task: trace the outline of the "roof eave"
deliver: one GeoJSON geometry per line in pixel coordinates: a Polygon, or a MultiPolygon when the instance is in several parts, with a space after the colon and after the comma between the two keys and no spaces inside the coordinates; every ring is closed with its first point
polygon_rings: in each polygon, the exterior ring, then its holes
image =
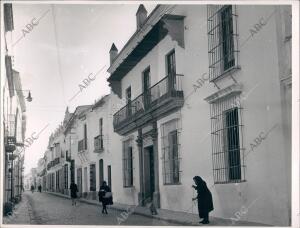
{"type": "MultiPolygon", "coordinates": [[[[113,74],[114,72],[120,65],[124,60],[135,48],[148,32],[151,31],[152,27],[163,17],[168,10],[168,5],[157,5],[155,8],[147,18],[143,26],[133,34],[119,53],[116,57],[112,64],[110,66],[107,71],[108,73],[113,74]]],[[[112,80],[109,76],[108,81],[112,80]]]]}

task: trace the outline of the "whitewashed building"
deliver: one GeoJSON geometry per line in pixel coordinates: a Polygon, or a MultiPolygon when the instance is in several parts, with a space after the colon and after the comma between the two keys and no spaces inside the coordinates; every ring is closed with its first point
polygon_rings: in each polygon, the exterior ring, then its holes
{"type": "MultiPolygon", "coordinates": [[[[111,95],[104,96],[92,105],[77,107],[70,119],[65,126],[65,139],[68,150],[70,151],[71,161],[74,166],[71,176],[74,175],[74,181],[77,185],[81,196],[88,199],[97,199],[97,193],[102,182],[105,181],[112,187],[112,164],[113,160],[112,156],[113,136],[113,130],[111,118],[111,111],[110,113],[112,103],[115,96],[111,95]]],[[[119,139],[115,141],[119,143],[119,139]]]]}
{"type": "MultiPolygon", "coordinates": [[[[4,30],[2,40],[3,41],[2,50],[4,54],[1,63],[1,68],[3,73],[0,84],[1,86],[1,118],[2,122],[1,125],[1,136],[3,136],[2,146],[3,152],[1,168],[3,166],[3,187],[2,192],[3,204],[18,203],[21,198],[24,185],[24,149],[26,125],[26,107],[21,82],[20,73],[15,69],[12,43],[12,39],[15,35],[14,31],[13,14],[12,4],[3,4],[3,10],[4,24],[4,30]]],[[[8,212],[5,205],[4,214],[8,212]]]]}
{"type": "Polygon", "coordinates": [[[108,80],[114,94],[118,95],[120,103],[126,99],[126,105],[113,114],[113,128],[120,138],[119,143],[113,142],[113,178],[112,183],[115,202],[133,205],[145,205],[151,200],[159,208],[177,211],[198,213],[191,200],[196,194],[191,186],[195,175],[201,176],[207,183],[212,192],[215,210],[210,214],[215,217],[230,218],[235,221],[235,213],[243,207],[249,209],[240,220],[276,225],[289,225],[291,217],[291,52],[291,8],[287,6],[197,5],[158,5],[149,15],[141,4],[136,14],[137,29],[119,53],[115,45],[110,50],[111,64],[108,70],[110,74],[108,80]]]}

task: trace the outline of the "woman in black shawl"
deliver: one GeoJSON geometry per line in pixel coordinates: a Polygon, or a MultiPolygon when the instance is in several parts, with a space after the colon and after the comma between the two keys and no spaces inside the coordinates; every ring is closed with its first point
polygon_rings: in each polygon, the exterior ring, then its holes
{"type": "Polygon", "coordinates": [[[102,202],[103,209],[102,210],[102,214],[104,213],[108,214],[107,211],[107,207],[105,206],[113,204],[112,200],[112,196],[110,187],[106,184],[106,181],[103,181],[98,194],[99,197],[99,201],[102,202]]]}
{"type": "Polygon", "coordinates": [[[198,211],[200,219],[204,218],[203,219],[203,220],[198,223],[207,224],[209,223],[209,212],[213,210],[213,204],[212,195],[210,191],[207,187],[206,183],[201,177],[197,176],[196,175],[193,179],[196,185],[191,186],[194,187],[197,192],[197,197],[193,198],[193,200],[198,200],[198,211]]]}
{"type": "Polygon", "coordinates": [[[73,182],[72,182],[70,186],[70,190],[72,202],[73,203],[71,204],[76,206],[76,201],[78,189],[76,184],[73,182]]]}

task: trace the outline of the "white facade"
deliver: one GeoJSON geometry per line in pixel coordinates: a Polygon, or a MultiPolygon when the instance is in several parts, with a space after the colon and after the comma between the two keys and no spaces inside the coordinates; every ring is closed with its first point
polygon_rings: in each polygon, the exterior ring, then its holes
{"type": "Polygon", "coordinates": [[[1,120],[2,120],[1,134],[4,139],[3,148],[2,167],[4,167],[3,190],[3,203],[12,202],[18,202],[21,197],[22,192],[24,175],[23,173],[24,165],[24,145],[26,126],[26,116],[25,114],[26,110],[25,103],[20,76],[20,73],[14,69],[13,55],[12,40],[14,36],[13,11],[11,4],[5,4],[3,13],[5,26],[3,36],[1,36],[2,46],[2,53],[4,53],[1,59],[1,68],[2,72],[1,83],[1,100],[0,104],[2,112],[1,120]]]}
{"type": "MultiPolygon", "coordinates": [[[[121,79],[116,77],[110,81],[114,91],[120,95],[120,101],[126,97],[126,89],[131,88],[131,103],[143,92],[142,72],[150,66],[151,75],[150,88],[167,75],[166,68],[166,55],[174,49],[176,62],[176,74],[182,75],[182,89],[184,96],[184,105],[179,109],[165,116],[144,122],[143,126],[135,128],[128,126],[118,128],[125,133],[120,133],[121,143],[129,139],[132,147],[133,181],[132,186],[122,188],[123,176],[121,163],[113,168],[114,172],[121,175],[114,175],[113,183],[115,195],[114,199],[118,202],[129,204],[140,204],[139,199],[142,184],[149,183],[145,178],[141,184],[140,152],[136,141],[139,129],[144,133],[151,129],[152,121],[156,122],[157,128],[157,153],[158,161],[157,168],[159,183],[153,194],[158,194],[158,204],[162,209],[166,209],[192,213],[192,204],[191,200],[196,194],[191,187],[194,175],[199,175],[206,181],[212,192],[215,210],[210,215],[225,218],[234,218],[236,211],[253,204],[242,220],[275,225],[290,225],[291,209],[291,189],[290,185],[291,171],[291,121],[291,87],[290,58],[290,42],[289,18],[290,8],[278,6],[236,6],[237,17],[234,32],[238,33],[238,53],[236,57],[236,68],[213,82],[208,80],[209,66],[208,44],[210,39],[207,33],[207,6],[201,5],[181,5],[174,8],[170,14],[183,16],[183,29],[184,45],[179,45],[181,39],[172,34],[173,29],[136,63],[121,79]],[[242,173],[241,181],[233,181],[222,184],[216,183],[216,175],[214,181],[214,166],[216,162],[212,160],[212,147],[216,146],[211,135],[213,128],[211,108],[218,103],[220,108],[226,105],[221,100],[230,100],[235,93],[239,95],[234,102],[227,107],[239,106],[239,118],[241,129],[239,134],[240,150],[242,173]],[[177,120],[176,128],[178,133],[180,180],[178,184],[164,184],[163,177],[162,126],[170,120],[177,120]],[[260,29],[251,34],[254,25],[260,22],[264,24],[260,29]],[[266,136],[258,145],[255,139],[260,135],[266,136]],[[113,85],[117,80],[121,81],[118,88],[113,85]],[[199,79],[205,81],[200,86],[199,79]],[[278,64],[285,61],[284,66],[278,64]]],[[[163,20],[162,16],[166,6],[161,6],[156,8],[144,26],[144,30],[134,36],[126,45],[111,65],[109,72],[114,76],[122,63],[143,39],[151,29],[157,21],[163,20]]],[[[120,145],[114,144],[114,154],[113,161],[121,162],[121,154],[120,145]]],[[[143,138],[144,151],[146,147],[148,138],[143,138]]],[[[198,210],[194,206],[194,214],[198,210]]]]}

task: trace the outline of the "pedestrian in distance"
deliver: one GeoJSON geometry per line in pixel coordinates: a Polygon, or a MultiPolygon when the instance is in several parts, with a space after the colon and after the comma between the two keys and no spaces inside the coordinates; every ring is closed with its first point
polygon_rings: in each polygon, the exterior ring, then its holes
{"type": "Polygon", "coordinates": [[[72,182],[70,186],[71,197],[72,201],[72,205],[75,205],[76,207],[76,202],[78,189],[76,184],[73,182],[72,182]]]}
{"type": "Polygon", "coordinates": [[[200,219],[204,219],[198,223],[206,224],[209,224],[209,212],[210,212],[214,209],[213,206],[213,202],[212,195],[206,184],[206,183],[201,177],[197,176],[196,175],[193,179],[196,185],[191,186],[197,191],[197,196],[192,200],[198,200],[198,211],[200,219]]]}
{"type": "Polygon", "coordinates": [[[38,190],[41,194],[42,187],[40,184],[38,187],[38,190]]]}
{"type": "Polygon", "coordinates": [[[107,209],[107,205],[112,205],[113,203],[112,193],[110,188],[107,184],[106,181],[103,181],[98,193],[99,201],[102,202],[102,214],[108,214],[107,209]]]}
{"type": "Polygon", "coordinates": [[[35,186],[31,185],[31,192],[34,193],[34,187],[35,186]]]}

